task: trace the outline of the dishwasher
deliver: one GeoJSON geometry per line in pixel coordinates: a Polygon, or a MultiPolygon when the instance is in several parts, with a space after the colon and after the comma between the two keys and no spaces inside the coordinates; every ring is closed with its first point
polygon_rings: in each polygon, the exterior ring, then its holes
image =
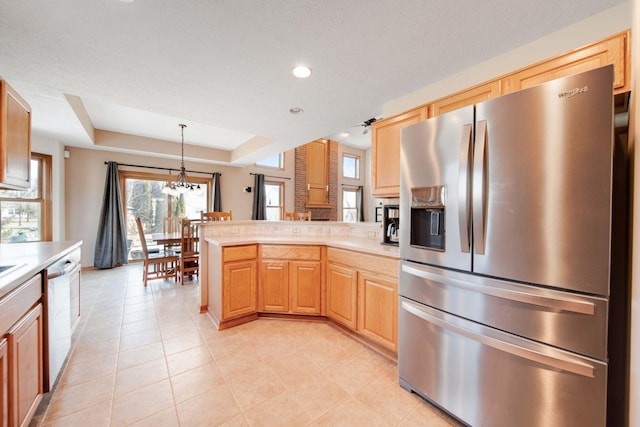
{"type": "Polygon", "coordinates": [[[79,286],[80,258],[80,249],[77,249],[62,257],[45,269],[44,274],[44,297],[45,305],[44,327],[45,335],[45,377],[44,391],[51,391],[61,371],[71,347],[71,339],[74,327],[79,317],[79,286]]]}

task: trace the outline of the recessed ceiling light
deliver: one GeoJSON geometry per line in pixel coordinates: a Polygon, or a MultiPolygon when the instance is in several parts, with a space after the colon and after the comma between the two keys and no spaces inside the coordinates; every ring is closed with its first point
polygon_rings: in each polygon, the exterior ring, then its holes
{"type": "Polygon", "coordinates": [[[311,69],[305,66],[301,65],[300,66],[296,66],[293,70],[293,75],[299,78],[306,78],[310,76],[311,74],[311,69]]]}
{"type": "Polygon", "coordinates": [[[133,0],[120,0],[121,2],[126,3],[131,3],[135,1],[133,0]]]}
{"type": "Polygon", "coordinates": [[[303,113],[304,110],[302,108],[298,107],[293,107],[289,109],[289,112],[292,114],[298,115],[303,113]]]}
{"type": "Polygon", "coordinates": [[[349,133],[347,132],[342,132],[342,136],[344,137],[348,137],[349,135],[349,133]]]}

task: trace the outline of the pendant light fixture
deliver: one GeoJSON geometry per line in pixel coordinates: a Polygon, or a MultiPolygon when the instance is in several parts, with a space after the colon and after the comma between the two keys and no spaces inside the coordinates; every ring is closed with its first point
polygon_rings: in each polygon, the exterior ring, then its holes
{"type": "Polygon", "coordinates": [[[199,184],[190,183],[187,176],[185,167],[184,162],[184,129],[188,126],[184,124],[178,124],[181,129],[181,163],[180,172],[177,177],[176,181],[174,181],[170,186],[168,182],[162,191],[165,194],[178,195],[176,194],[184,193],[189,190],[201,189],[199,184]]]}

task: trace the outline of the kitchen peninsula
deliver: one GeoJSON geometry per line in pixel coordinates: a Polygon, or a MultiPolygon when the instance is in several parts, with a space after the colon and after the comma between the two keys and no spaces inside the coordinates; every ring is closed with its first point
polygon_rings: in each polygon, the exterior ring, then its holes
{"type": "Polygon", "coordinates": [[[209,315],[218,329],[227,328],[256,319],[260,316],[283,317],[305,320],[327,320],[393,357],[397,351],[397,293],[399,252],[397,247],[381,245],[382,231],[380,223],[234,221],[203,224],[201,234],[201,311],[209,315]]]}

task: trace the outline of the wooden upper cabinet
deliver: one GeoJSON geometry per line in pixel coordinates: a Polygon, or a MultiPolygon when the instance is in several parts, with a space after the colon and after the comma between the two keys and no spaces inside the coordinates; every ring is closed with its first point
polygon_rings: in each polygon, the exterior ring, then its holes
{"type": "Polygon", "coordinates": [[[329,181],[329,142],[326,140],[317,140],[307,144],[307,160],[306,164],[307,196],[306,207],[330,207],[328,197],[329,191],[328,187],[329,181]]]}
{"type": "Polygon", "coordinates": [[[484,101],[501,95],[501,84],[500,80],[495,80],[493,81],[479,85],[447,97],[436,101],[430,105],[430,113],[429,117],[437,116],[441,114],[484,101]]]}
{"type": "Polygon", "coordinates": [[[421,107],[396,116],[374,122],[372,126],[372,194],[376,197],[399,197],[400,187],[400,146],[401,130],[405,127],[426,119],[427,113],[426,107],[421,107]]]}
{"type": "Polygon", "coordinates": [[[595,43],[574,50],[567,53],[532,65],[508,75],[503,78],[503,93],[505,94],[540,84],[554,79],[579,73],[610,64],[614,65],[614,93],[620,93],[630,90],[630,31],[625,31],[595,43]]]}
{"type": "Polygon", "coordinates": [[[20,189],[29,188],[30,157],[31,147],[31,108],[21,96],[4,81],[0,78],[0,157],[1,161],[0,174],[0,188],[20,189]]]}

